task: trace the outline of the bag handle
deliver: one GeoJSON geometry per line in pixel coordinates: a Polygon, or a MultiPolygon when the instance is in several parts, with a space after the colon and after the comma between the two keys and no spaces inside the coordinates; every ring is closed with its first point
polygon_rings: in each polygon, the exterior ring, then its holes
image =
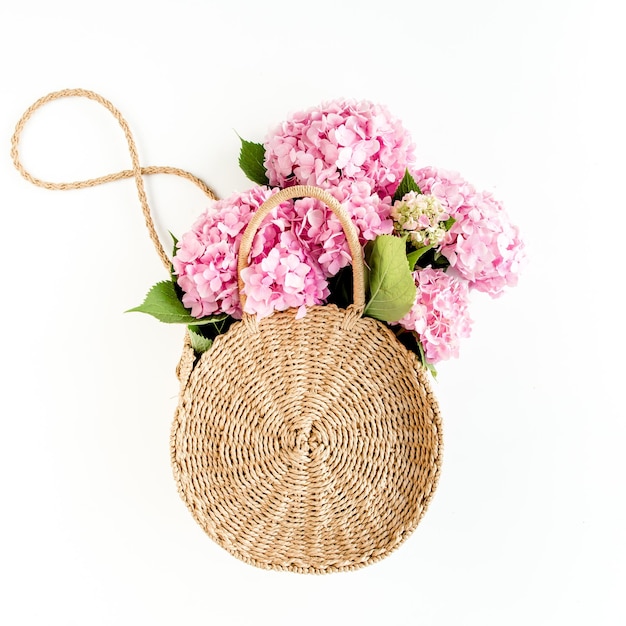
{"type": "Polygon", "coordinates": [[[210,199],[217,199],[215,193],[201,179],[182,169],[166,166],[159,166],[141,167],[135,142],[127,122],[123,117],[118,109],[110,102],[97,93],[83,89],[65,89],[45,95],[28,108],[17,124],[11,140],[11,156],[14,164],[19,173],[29,182],[39,187],[54,190],[68,190],[92,187],[109,182],[130,178],[134,178],[142,210],[149,235],[158,254],[165,267],[169,273],[171,262],[162,245],[156,232],[146,194],[142,176],[156,174],[169,174],[178,176],[189,180],[198,186],[210,199]],[[125,135],[131,157],[132,169],[126,170],[91,179],[66,183],[48,182],[33,176],[25,169],[20,160],[19,151],[19,143],[22,132],[26,124],[34,112],[49,102],[66,97],[82,97],[95,101],[110,111],[121,127],[125,135]]]}
{"type": "Polygon", "coordinates": [[[365,290],[363,253],[356,228],[347,212],[331,194],[319,187],[299,185],[286,188],[278,192],[266,200],[257,210],[244,231],[240,245],[238,257],[238,284],[242,308],[245,307],[246,298],[241,273],[248,265],[248,259],[254,237],[263,220],[273,209],[286,200],[303,197],[312,197],[326,204],[340,221],[347,240],[352,259],[353,277],[353,305],[361,314],[365,306],[365,290]]]}

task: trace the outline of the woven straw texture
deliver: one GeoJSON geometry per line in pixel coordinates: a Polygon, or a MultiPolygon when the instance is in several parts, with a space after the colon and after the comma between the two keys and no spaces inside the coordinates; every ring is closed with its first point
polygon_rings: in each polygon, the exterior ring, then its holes
{"type": "MultiPolygon", "coordinates": [[[[357,239],[351,245],[355,278],[355,304],[344,310],[333,305],[313,307],[299,320],[294,310],[277,313],[260,321],[247,314],[194,363],[193,351],[187,342],[178,370],[181,385],[180,400],[172,429],[171,450],[174,473],[180,494],[199,524],[212,539],[239,559],[262,568],[309,573],[325,573],[359,568],[385,557],[407,538],[421,519],[437,485],[442,456],[442,432],[439,411],[424,370],[414,354],[407,350],[384,323],[363,316],[362,257],[357,239]]],[[[322,198],[343,218],[341,207],[319,189],[304,187],[285,190],[269,204],[275,206],[281,199],[302,194],[322,198]]],[[[243,239],[249,239],[271,207],[261,206],[243,239]]],[[[352,228],[348,217],[343,228],[352,228]]]]}
{"type": "Polygon", "coordinates": [[[436,487],[442,454],[442,432],[438,408],[420,364],[384,325],[370,318],[354,317],[351,312],[329,306],[312,308],[303,319],[295,320],[293,311],[276,314],[259,322],[258,331],[244,323],[237,323],[200,358],[187,379],[183,372],[181,397],[172,432],[172,463],[180,494],[204,532],[233,555],[257,567],[315,573],[355,569],[385,557],[408,537],[421,519],[436,487]]]}

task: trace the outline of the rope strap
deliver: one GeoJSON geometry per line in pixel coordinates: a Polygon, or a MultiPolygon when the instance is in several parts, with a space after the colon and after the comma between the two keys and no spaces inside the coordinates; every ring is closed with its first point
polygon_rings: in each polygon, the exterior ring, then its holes
{"type": "Polygon", "coordinates": [[[171,262],[162,245],[156,232],[145,190],[143,176],[155,174],[170,174],[189,180],[196,185],[211,199],[217,199],[216,194],[200,179],[187,171],[177,168],[165,166],[141,167],[135,142],[128,124],[119,111],[112,103],[95,92],[82,89],[67,89],[53,92],[41,98],[28,108],[17,124],[11,140],[11,156],[14,164],[19,173],[29,182],[39,187],[55,190],[66,190],[86,188],[128,178],[134,178],[142,210],[149,235],[158,254],[165,267],[169,270],[171,262]],[[107,109],[116,119],[124,132],[131,158],[132,168],[115,173],[87,180],[57,183],[45,181],[35,177],[26,170],[20,161],[19,150],[19,143],[22,132],[26,124],[35,111],[50,102],[67,97],[83,97],[95,101],[107,109]]]}

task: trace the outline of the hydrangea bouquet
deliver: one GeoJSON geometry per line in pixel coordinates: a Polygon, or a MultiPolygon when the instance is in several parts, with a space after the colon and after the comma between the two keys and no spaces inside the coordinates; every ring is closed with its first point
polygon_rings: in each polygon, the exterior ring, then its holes
{"type": "Polygon", "coordinates": [[[383,106],[366,101],[334,100],[294,115],[276,127],[261,144],[242,140],[239,165],[255,186],[214,203],[180,239],[175,241],[171,280],[155,284],[141,306],[131,310],[150,313],[162,321],[187,324],[193,348],[198,354],[211,348],[212,341],[245,313],[265,317],[276,311],[298,308],[297,317],[305,316],[307,307],[332,303],[345,307],[351,300],[350,254],[340,222],[324,204],[314,198],[299,198],[281,203],[271,214],[256,234],[248,265],[242,274],[246,298],[243,312],[236,278],[240,239],[254,211],[279,189],[295,185],[312,185],[325,189],[337,199],[350,214],[364,248],[368,300],[363,314],[387,322],[406,346],[415,351],[434,375],[436,362],[458,356],[460,340],[470,335],[469,294],[473,289],[497,298],[507,286],[515,286],[524,258],[524,245],[503,207],[490,193],[478,190],[456,173],[415,164],[413,140],[401,123],[383,106]]]}

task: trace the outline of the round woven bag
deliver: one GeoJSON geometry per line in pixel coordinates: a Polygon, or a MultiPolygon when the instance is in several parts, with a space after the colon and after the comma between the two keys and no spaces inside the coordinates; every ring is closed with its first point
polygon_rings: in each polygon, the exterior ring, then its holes
{"type": "MultiPolygon", "coordinates": [[[[363,257],[356,230],[345,210],[330,194],[316,187],[296,186],[277,192],[258,209],[243,235],[239,253],[239,277],[246,266],[253,238],[264,217],[286,199],[310,196],[322,201],[339,217],[352,255],[354,304],[344,310],[330,305],[309,308],[303,318],[297,320],[295,311],[280,312],[261,320],[245,314],[197,360],[187,335],[178,369],[180,395],[171,435],[172,466],[180,494],[205,533],[233,555],[258,567],[307,573],[323,573],[359,568],[385,557],[410,535],[423,515],[437,485],[442,456],[442,432],[438,406],[425,373],[415,355],[406,349],[384,323],[362,316],[365,304],[363,257]]],[[[211,198],[216,198],[211,189],[191,173],[172,167],[141,167],[134,139],[120,111],[97,93],[80,89],[66,89],[41,97],[21,116],[12,139],[11,155],[16,168],[31,184],[50,189],[80,189],[130,177],[134,178],[150,238],[169,274],[171,263],[155,230],[141,176],[151,174],[171,174],[191,180],[211,198]],[[33,113],[48,102],[67,97],[83,97],[101,104],[115,116],[124,131],[132,161],[132,169],[92,179],[67,183],[48,182],[31,175],[21,164],[18,147],[21,132],[33,113]]],[[[240,298],[245,305],[245,291],[239,278],[240,298]]]]}
{"type": "MultiPolygon", "coordinates": [[[[215,542],[239,559],[262,568],[309,573],[323,573],[360,568],[385,557],[409,536],[421,519],[436,488],[442,457],[442,431],[439,410],[424,370],[414,354],[405,348],[385,324],[362,315],[365,301],[362,251],[355,228],[346,212],[330,194],[315,187],[296,186],[277,192],[258,209],[244,233],[239,254],[239,274],[246,267],[252,240],[264,217],[286,199],[308,196],[322,200],[340,219],[348,240],[353,263],[354,304],[344,310],[333,305],[310,307],[300,320],[293,309],[260,319],[246,314],[196,360],[188,340],[178,369],[181,390],[172,430],[171,447],[173,470],[180,494],[198,523],[215,542]]],[[[246,300],[239,278],[242,303],[246,300]]]]}

